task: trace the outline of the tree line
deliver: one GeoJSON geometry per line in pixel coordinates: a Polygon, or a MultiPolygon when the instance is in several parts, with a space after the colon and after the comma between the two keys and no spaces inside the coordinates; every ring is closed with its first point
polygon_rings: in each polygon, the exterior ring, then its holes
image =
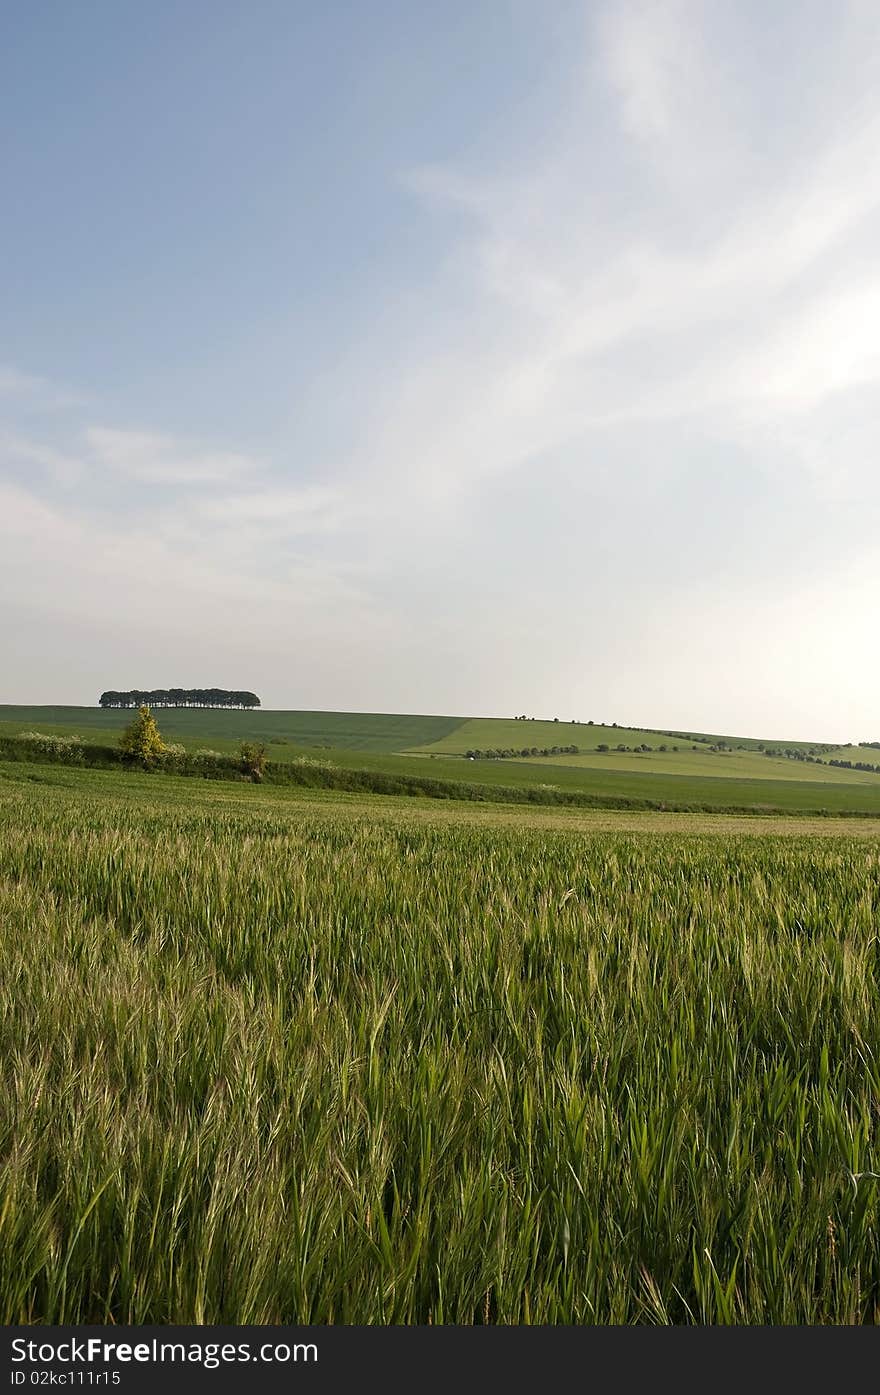
{"type": "Polygon", "coordinates": [[[576,745],[568,745],[549,748],[540,748],[535,747],[516,749],[512,748],[470,749],[465,752],[465,758],[470,759],[507,759],[521,757],[545,756],[564,754],[577,754],[579,749],[576,745]]]}
{"type": "Polygon", "coordinates": [[[101,708],[138,708],[142,706],[161,708],[228,708],[251,709],[262,706],[259,697],[252,692],[223,690],[218,688],[190,689],[173,689],[116,691],[108,690],[100,695],[99,704],[101,708]]]}

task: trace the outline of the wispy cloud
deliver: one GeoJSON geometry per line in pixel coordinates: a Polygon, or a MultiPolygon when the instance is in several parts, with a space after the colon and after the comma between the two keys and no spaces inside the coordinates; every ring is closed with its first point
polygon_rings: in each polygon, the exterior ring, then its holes
{"type": "Polygon", "coordinates": [[[88,398],[83,394],[66,387],[55,384],[40,376],[26,372],[7,364],[0,364],[0,398],[11,398],[43,410],[59,410],[87,405],[88,398]]]}
{"type": "Polygon", "coordinates": [[[344,497],[339,490],[316,486],[293,489],[284,484],[273,486],[265,484],[247,493],[224,494],[205,500],[200,510],[202,516],[220,523],[263,526],[272,533],[280,531],[293,535],[302,532],[327,531],[335,526],[344,512],[344,497]]]}
{"type": "Polygon", "coordinates": [[[560,139],[545,151],[530,152],[521,184],[452,165],[414,170],[408,185],[434,207],[448,205],[465,221],[452,267],[485,306],[477,337],[463,340],[395,385],[404,411],[395,413],[379,451],[420,461],[431,491],[439,475],[466,482],[522,463],[606,426],[714,414],[715,429],[738,438],[743,420],[753,432],[756,417],[803,416],[832,396],[880,378],[880,321],[873,250],[880,227],[880,100],[869,82],[833,114],[804,112],[804,139],[786,150],[783,162],[755,155],[739,117],[751,78],[722,51],[725,34],[706,35],[716,11],[676,1],[611,5],[599,16],[593,34],[593,66],[616,102],[620,135],[651,155],[637,217],[626,222],[614,210],[622,192],[610,181],[604,213],[595,219],[588,112],[559,121],[560,139]],[[613,242],[602,222],[610,218],[618,224],[613,242]],[[494,340],[489,325],[504,329],[494,340]]]}
{"type": "Polygon", "coordinates": [[[204,450],[170,436],[140,431],[93,426],[86,430],[85,439],[96,461],[108,470],[138,481],[170,485],[205,484],[238,479],[251,473],[255,466],[246,455],[226,451],[204,450]]]}
{"type": "Polygon", "coordinates": [[[62,487],[75,485],[82,479],[84,472],[83,460],[78,456],[58,449],[43,440],[17,432],[0,430],[0,477],[11,465],[20,464],[32,471],[36,470],[45,473],[51,481],[62,487]]]}

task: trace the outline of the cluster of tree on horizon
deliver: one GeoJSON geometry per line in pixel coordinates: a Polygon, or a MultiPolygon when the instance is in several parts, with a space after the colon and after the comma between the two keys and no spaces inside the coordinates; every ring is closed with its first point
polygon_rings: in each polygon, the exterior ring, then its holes
{"type": "Polygon", "coordinates": [[[98,705],[102,708],[137,708],[144,706],[159,708],[227,708],[252,709],[262,706],[259,697],[250,691],[233,691],[216,688],[194,689],[171,688],[171,689],[117,691],[109,690],[101,694],[98,705]]]}

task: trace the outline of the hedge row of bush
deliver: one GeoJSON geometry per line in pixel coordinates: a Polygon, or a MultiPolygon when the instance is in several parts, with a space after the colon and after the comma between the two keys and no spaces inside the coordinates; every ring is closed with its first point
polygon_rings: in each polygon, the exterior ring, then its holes
{"type": "MultiPolygon", "coordinates": [[[[125,767],[144,770],[143,764],[126,755],[117,747],[82,741],[76,737],[65,737],[33,732],[26,732],[14,737],[0,735],[0,759],[16,762],[32,761],[99,768],[125,767]]],[[[224,779],[235,778],[241,771],[240,758],[209,750],[188,751],[181,745],[169,745],[150,768],[167,773],[224,779]]]]}
{"type": "Polygon", "coordinates": [[[554,746],[550,748],[541,748],[533,747],[517,749],[511,748],[492,748],[484,749],[476,748],[467,750],[464,755],[469,759],[495,759],[526,758],[539,756],[543,757],[562,754],[578,754],[579,748],[574,744],[563,746],[554,746]]]}

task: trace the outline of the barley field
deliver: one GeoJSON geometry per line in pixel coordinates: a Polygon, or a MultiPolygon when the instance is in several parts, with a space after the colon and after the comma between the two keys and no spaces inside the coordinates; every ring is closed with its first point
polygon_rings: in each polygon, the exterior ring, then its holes
{"type": "Polygon", "coordinates": [[[880,1315],[880,832],[874,823],[464,807],[89,771],[0,769],[0,1321],[68,1323],[874,1323],[880,1315]]]}

